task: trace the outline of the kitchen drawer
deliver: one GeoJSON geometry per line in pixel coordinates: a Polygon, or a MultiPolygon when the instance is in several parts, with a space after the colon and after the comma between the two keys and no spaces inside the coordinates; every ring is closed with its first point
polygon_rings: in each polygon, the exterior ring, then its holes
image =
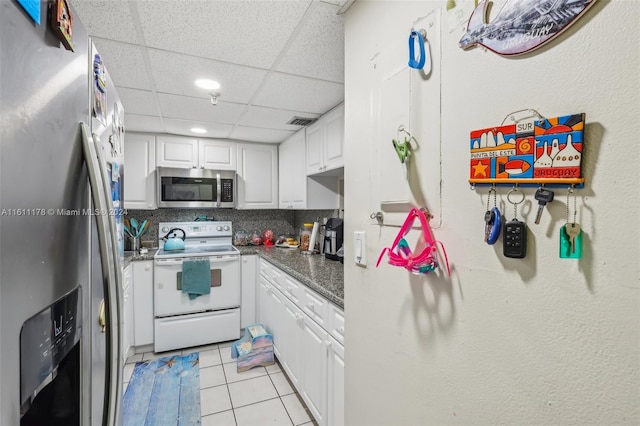
{"type": "Polygon", "coordinates": [[[154,319],[154,352],[159,352],[196,346],[200,346],[219,342],[240,339],[240,308],[200,313],[191,315],[183,315],[154,319]]]}
{"type": "Polygon", "coordinates": [[[281,290],[285,295],[287,297],[299,307],[301,307],[302,291],[303,285],[295,279],[290,276],[286,274],[282,273],[278,278],[281,290]]]}
{"type": "Polygon", "coordinates": [[[264,276],[269,282],[273,282],[273,268],[274,268],[271,264],[266,261],[262,259],[260,259],[260,267],[259,269],[260,275],[264,276]]]}
{"type": "Polygon", "coordinates": [[[329,313],[328,324],[329,328],[328,330],[333,337],[344,346],[344,311],[336,306],[329,303],[329,313]]]}
{"type": "Polygon", "coordinates": [[[328,322],[327,320],[328,316],[329,302],[324,298],[305,286],[301,286],[300,308],[318,324],[326,330],[328,327],[328,322]]]}
{"type": "Polygon", "coordinates": [[[276,267],[272,266],[271,269],[271,281],[274,286],[274,287],[283,292],[284,292],[283,285],[283,277],[286,276],[281,270],[276,267]]]}
{"type": "Polygon", "coordinates": [[[277,289],[282,290],[282,284],[281,284],[283,273],[279,269],[268,262],[260,258],[260,274],[266,278],[270,283],[274,285],[277,289]]]}

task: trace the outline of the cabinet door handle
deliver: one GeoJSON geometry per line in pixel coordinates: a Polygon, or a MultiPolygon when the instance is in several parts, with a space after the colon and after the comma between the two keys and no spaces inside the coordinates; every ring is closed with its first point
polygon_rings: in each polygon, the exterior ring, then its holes
{"type": "Polygon", "coordinates": [[[331,347],[332,344],[330,340],[325,340],[325,345],[327,348],[331,347]]]}
{"type": "Polygon", "coordinates": [[[315,309],[315,305],[312,303],[308,303],[307,306],[308,309],[312,311],[316,310],[315,309]]]}
{"type": "Polygon", "coordinates": [[[150,265],[146,265],[145,268],[146,271],[148,271],[152,268],[151,267],[150,265]]]}
{"type": "Polygon", "coordinates": [[[344,334],[344,327],[340,327],[339,330],[340,333],[343,334],[344,334]]]}

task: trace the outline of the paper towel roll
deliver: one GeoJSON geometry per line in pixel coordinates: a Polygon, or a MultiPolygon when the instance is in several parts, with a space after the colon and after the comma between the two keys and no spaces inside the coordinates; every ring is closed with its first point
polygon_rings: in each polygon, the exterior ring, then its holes
{"type": "Polygon", "coordinates": [[[317,237],[319,229],[319,224],[318,222],[314,222],[314,223],[309,244],[309,251],[313,252],[315,249],[315,244],[317,237]]]}

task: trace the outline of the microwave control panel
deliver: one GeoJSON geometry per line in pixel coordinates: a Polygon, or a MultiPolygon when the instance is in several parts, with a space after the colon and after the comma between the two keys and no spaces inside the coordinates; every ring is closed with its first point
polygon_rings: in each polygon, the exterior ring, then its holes
{"type": "Polygon", "coordinates": [[[222,179],[221,186],[222,190],[221,198],[221,202],[233,202],[233,180],[231,179],[222,179]]]}

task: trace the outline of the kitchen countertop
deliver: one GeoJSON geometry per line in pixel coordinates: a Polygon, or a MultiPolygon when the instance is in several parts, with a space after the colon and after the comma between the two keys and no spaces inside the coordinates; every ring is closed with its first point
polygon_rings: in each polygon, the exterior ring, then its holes
{"type": "Polygon", "coordinates": [[[256,254],[293,277],[308,287],[320,294],[344,310],[344,267],[340,262],[326,259],[322,254],[307,255],[301,254],[299,250],[295,249],[259,246],[236,246],[243,255],[256,254]]]}
{"type": "Polygon", "coordinates": [[[158,249],[156,248],[148,249],[148,253],[144,254],[140,254],[139,252],[127,251],[124,252],[124,267],[126,268],[132,261],[136,261],[153,260],[154,256],[158,249]]]}
{"type": "MultiPolygon", "coordinates": [[[[332,303],[344,309],[344,268],[342,263],[327,259],[323,256],[318,254],[306,255],[295,249],[259,246],[236,246],[242,255],[255,254],[287,273],[308,287],[326,298],[332,303]]],[[[124,267],[126,268],[130,263],[145,260],[152,260],[158,249],[154,248],[145,254],[131,251],[124,251],[124,267]]]]}
{"type": "MultiPolygon", "coordinates": [[[[307,255],[301,254],[299,250],[285,248],[258,246],[236,246],[242,255],[257,255],[279,268],[344,310],[344,267],[340,262],[326,259],[322,254],[307,255]]],[[[135,252],[124,252],[124,268],[134,261],[153,260],[157,248],[149,249],[147,254],[142,254],[135,252]]]]}

